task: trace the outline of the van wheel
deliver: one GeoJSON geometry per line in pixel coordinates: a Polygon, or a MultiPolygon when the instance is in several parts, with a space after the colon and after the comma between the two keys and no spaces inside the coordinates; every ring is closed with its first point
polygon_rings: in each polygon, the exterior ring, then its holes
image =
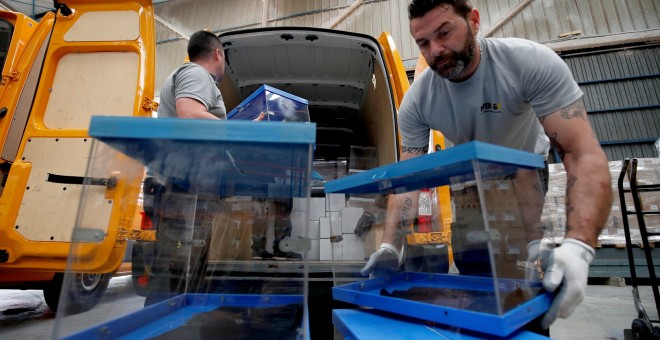
{"type": "Polygon", "coordinates": [[[57,273],[49,285],[49,286],[43,289],[44,297],[47,304],[51,310],[58,312],[62,312],[66,315],[75,314],[87,311],[91,309],[99,302],[106,290],[113,274],[91,274],[87,273],[71,274],[64,275],[63,273],[57,273]],[[58,310],[62,288],[63,284],[68,284],[70,288],[67,289],[68,293],[62,310],[58,310]]]}

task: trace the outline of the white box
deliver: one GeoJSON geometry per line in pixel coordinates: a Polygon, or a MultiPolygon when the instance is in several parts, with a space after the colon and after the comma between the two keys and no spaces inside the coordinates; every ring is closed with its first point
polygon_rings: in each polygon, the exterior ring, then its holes
{"type": "Polygon", "coordinates": [[[331,235],[330,218],[328,217],[321,217],[319,220],[319,226],[320,232],[319,234],[320,238],[327,238],[329,239],[331,235]]]}
{"type": "Polygon", "coordinates": [[[294,237],[300,236],[303,237],[307,237],[306,233],[307,233],[306,229],[309,221],[305,220],[306,216],[304,212],[291,212],[290,217],[292,228],[291,236],[294,237]]]}
{"type": "Polygon", "coordinates": [[[320,239],[319,246],[319,260],[332,260],[332,249],[330,239],[320,239]]]}
{"type": "Polygon", "coordinates": [[[344,207],[341,212],[341,229],[343,234],[354,234],[355,228],[358,222],[364,211],[364,209],[360,208],[348,207],[344,207]]]}
{"type": "Polygon", "coordinates": [[[310,250],[308,254],[308,260],[320,260],[320,240],[318,239],[313,239],[312,238],[310,246],[311,244],[310,250]]]}
{"type": "Polygon", "coordinates": [[[364,260],[364,244],[361,238],[356,236],[355,234],[344,234],[341,242],[342,248],[342,260],[364,260]]]}
{"type": "Polygon", "coordinates": [[[309,235],[309,239],[313,240],[317,240],[320,239],[320,224],[319,220],[314,220],[316,221],[308,221],[309,235]]]}
{"type": "MultiPolygon", "coordinates": [[[[315,197],[310,199],[309,220],[317,220],[322,217],[326,217],[326,199],[322,197],[315,197]]],[[[302,211],[304,211],[304,207],[303,209],[302,211]]]]}
{"type": "Polygon", "coordinates": [[[326,210],[329,212],[337,212],[341,211],[342,208],[344,208],[346,203],[345,194],[327,194],[326,197],[326,210]]]}
{"type": "Polygon", "coordinates": [[[342,225],[341,212],[329,212],[330,224],[330,236],[337,235],[341,235],[342,233],[342,225]]]}

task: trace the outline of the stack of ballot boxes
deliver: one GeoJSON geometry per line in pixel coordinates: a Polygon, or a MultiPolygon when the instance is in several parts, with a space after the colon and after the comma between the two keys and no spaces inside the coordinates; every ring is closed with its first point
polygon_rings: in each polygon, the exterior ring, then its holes
{"type": "Polygon", "coordinates": [[[550,296],[543,290],[541,280],[543,273],[542,261],[538,261],[544,234],[544,226],[541,220],[545,190],[539,174],[545,167],[542,156],[479,142],[470,142],[431,154],[365,171],[326,183],[326,193],[365,197],[373,194],[373,200],[362,208],[370,213],[355,226],[363,239],[379,244],[374,253],[355,265],[349,274],[339,253],[335,262],[337,270],[333,297],[338,300],[373,309],[445,325],[458,332],[505,337],[519,331],[524,325],[544,313],[549,306],[550,296]],[[453,213],[449,244],[432,243],[433,248],[451,248],[451,256],[440,256],[434,251],[421,251],[407,243],[411,236],[419,233],[417,214],[418,190],[449,186],[453,213]]]}
{"type": "MultiPolygon", "coordinates": [[[[111,273],[118,268],[105,267],[106,259],[125,249],[117,246],[146,235],[145,231],[131,229],[133,216],[139,216],[140,200],[144,198],[141,186],[145,172],[156,180],[158,189],[153,198],[154,211],[152,220],[155,232],[150,235],[156,247],[145,273],[148,285],[141,296],[132,291],[120,297],[105,296],[95,307],[74,316],[58,313],[55,338],[258,338],[266,334],[274,338],[309,338],[306,299],[308,274],[305,270],[310,241],[305,225],[299,226],[300,237],[283,239],[278,246],[283,251],[302,255],[298,269],[287,272],[285,279],[264,265],[265,261],[253,259],[252,244],[275,219],[289,219],[272,207],[273,201],[309,200],[315,127],[309,120],[306,101],[262,91],[266,96],[255,95],[245,106],[243,113],[256,106],[266,117],[289,121],[285,124],[266,124],[243,120],[226,120],[222,121],[128,117],[93,117],[89,131],[93,138],[87,172],[84,178],[80,205],[65,280],[77,275],[93,275],[111,273]],[[80,318],[87,320],[81,328],[80,318]],[[288,119],[296,115],[304,118],[288,119]]],[[[76,286],[64,281],[59,309],[81,298],[76,286]]],[[[309,220],[304,204],[297,212],[309,220]]]]}

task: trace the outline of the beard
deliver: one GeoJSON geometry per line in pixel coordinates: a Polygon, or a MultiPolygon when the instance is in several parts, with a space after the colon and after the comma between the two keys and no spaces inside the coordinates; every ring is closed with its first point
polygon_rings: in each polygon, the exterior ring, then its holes
{"type": "Polygon", "coordinates": [[[474,58],[474,54],[476,42],[473,35],[472,30],[468,27],[467,37],[462,50],[458,51],[448,51],[440,55],[435,57],[429,65],[431,69],[437,73],[441,77],[450,80],[457,78],[464,72],[466,68],[474,58]]]}

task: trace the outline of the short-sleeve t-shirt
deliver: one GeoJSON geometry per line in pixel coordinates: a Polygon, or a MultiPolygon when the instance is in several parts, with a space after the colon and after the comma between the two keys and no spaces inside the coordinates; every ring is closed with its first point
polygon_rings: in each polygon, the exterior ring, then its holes
{"type": "Polygon", "coordinates": [[[466,81],[455,83],[444,79],[428,68],[416,79],[405,95],[398,113],[399,127],[403,146],[419,148],[427,146],[429,139],[429,129],[440,131],[450,141],[456,145],[470,141],[479,141],[536,153],[547,157],[549,142],[538,119],[567,106],[581,98],[582,94],[569,69],[560,57],[549,48],[531,41],[514,38],[478,38],[482,49],[481,61],[475,73],[466,81]]]}
{"type": "Polygon", "coordinates": [[[177,117],[176,112],[176,99],[183,98],[191,98],[196,100],[203,104],[210,113],[221,119],[226,119],[226,110],[221,93],[216,85],[214,77],[205,69],[192,61],[183,65],[173,72],[166,80],[161,87],[158,117],[177,117]]]}

